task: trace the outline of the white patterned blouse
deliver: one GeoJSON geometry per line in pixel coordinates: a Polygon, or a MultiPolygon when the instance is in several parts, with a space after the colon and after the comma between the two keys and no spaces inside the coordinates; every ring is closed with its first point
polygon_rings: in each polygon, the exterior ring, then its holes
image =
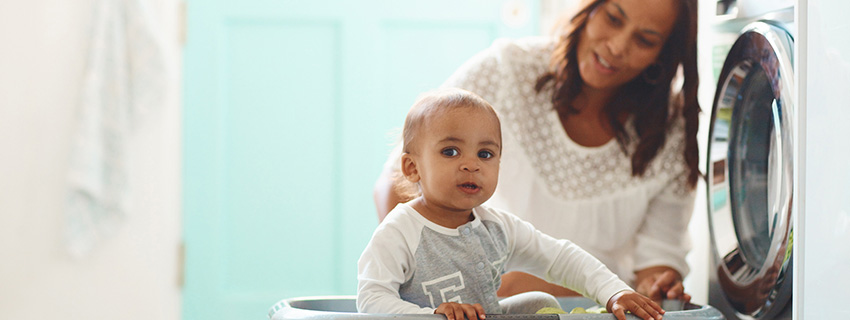
{"type": "MultiPolygon", "coordinates": [[[[685,276],[689,270],[685,258],[690,248],[688,225],[693,209],[695,194],[686,183],[688,171],[684,158],[684,120],[680,117],[671,126],[665,143],[641,177],[632,176],[630,157],[623,152],[615,138],[600,147],[586,147],[576,143],[567,135],[551,102],[552,86],[548,85],[539,94],[534,89],[537,78],[547,70],[554,45],[553,39],[540,37],[515,40],[501,39],[469,60],[452,75],[443,86],[461,88],[477,93],[493,105],[501,119],[503,142],[500,176],[496,192],[487,205],[512,212],[544,232],[557,238],[569,239],[597,257],[624,280],[633,285],[634,271],[653,266],[662,265],[672,267],[685,276]]],[[[634,141],[626,148],[631,151],[637,145],[634,141]]],[[[626,128],[630,133],[632,126],[628,122],[626,128]]]]}

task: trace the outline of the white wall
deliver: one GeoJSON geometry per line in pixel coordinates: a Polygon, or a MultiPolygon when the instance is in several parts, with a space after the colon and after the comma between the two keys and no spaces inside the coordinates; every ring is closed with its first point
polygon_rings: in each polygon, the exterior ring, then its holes
{"type": "Polygon", "coordinates": [[[3,0],[0,6],[0,319],[38,319],[57,316],[66,319],[178,319],[180,314],[180,290],[178,284],[178,253],[180,233],[180,147],[179,62],[176,26],[177,0],[157,0],[153,2],[166,30],[176,30],[166,46],[172,74],[168,79],[167,104],[143,117],[128,140],[131,196],[131,208],[127,218],[116,234],[104,240],[87,256],[75,259],[68,254],[63,242],[65,182],[77,104],[88,44],[88,36],[95,0],[3,0]]]}
{"type": "Polygon", "coordinates": [[[567,15],[571,16],[573,14],[579,9],[580,0],[541,0],[540,7],[540,28],[541,34],[550,35],[553,31],[553,29],[557,23],[567,15]]]}

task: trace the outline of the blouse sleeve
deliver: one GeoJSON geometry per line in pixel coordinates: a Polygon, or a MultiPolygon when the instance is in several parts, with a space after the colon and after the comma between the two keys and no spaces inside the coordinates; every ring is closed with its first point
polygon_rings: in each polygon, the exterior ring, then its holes
{"type": "Polygon", "coordinates": [[[686,196],[671,194],[666,189],[663,193],[650,201],[646,218],[641,228],[638,232],[635,257],[635,271],[654,266],[668,266],[678,271],[684,277],[690,272],[685,258],[691,247],[688,226],[694,206],[695,193],[693,192],[686,196]]]}
{"type": "Polygon", "coordinates": [[[685,258],[691,247],[690,236],[688,230],[689,223],[693,212],[696,192],[689,187],[687,183],[688,168],[685,164],[683,153],[684,143],[682,137],[684,131],[682,123],[676,123],[677,127],[670,136],[672,148],[664,151],[669,154],[656,160],[667,162],[660,165],[665,168],[676,173],[659,193],[650,199],[644,221],[636,236],[635,271],[654,266],[667,266],[676,270],[684,277],[690,272],[685,258]]]}
{"type": "Polygon", "coordinates": [[[460,88],[475,93],[496,107],[501,85],[501,79],[504,79],[503,71],[500,65],[500,57],[506,46],[510,45],[509,41],[505,39],[501,39],[495,41],[490,47],[473,56],[462,65],[443,83],[441,87],[451,87],[460,88]]]}

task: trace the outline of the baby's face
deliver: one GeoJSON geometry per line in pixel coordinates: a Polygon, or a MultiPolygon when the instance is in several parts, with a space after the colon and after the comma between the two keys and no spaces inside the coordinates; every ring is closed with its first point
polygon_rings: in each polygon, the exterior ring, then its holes
{"type": "Polygon", "coordinates": [[[429,117],[420,129],[417,135],[416,150],[417,166],[423,195],[428,202],[450,210],[462,210],[467,211],[483,203],[492,196],[497,185],[501,148],[501,134],[498,120],[494,114],[479,108],[456,108],[429,117]]]}

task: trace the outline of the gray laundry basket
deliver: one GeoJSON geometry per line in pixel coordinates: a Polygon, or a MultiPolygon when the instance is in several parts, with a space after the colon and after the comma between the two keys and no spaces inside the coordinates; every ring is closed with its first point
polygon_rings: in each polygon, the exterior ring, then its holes
{"type": "MultiPolygon", "coordinates": [[[[372,319],[387,320],[391,319],[408,320],[438,320],[445,319],[444,315],[424,314],[369,314],[356,312],[355,296],[325,296],[323,297],[308,297],[285,299],[274,305],[269,311],[268,315],[271,320],[357,320],[372,319]]],[[[724,316],[716,309],[710,306],[703,306],[688,304],[684,306],[672,300],[666,300],[661,304],[665,310],[664,319],[675,320],[724,320],[724,316]]],[[[536,320],[612,320],[617,318],[611,314],[549,314],[507,315],[487,314],[487,320],[527,319],[536,320]]],[[[569,311],[576,307],[588,308],[598,306],[594,301],[581,297],[559,297],[558,300],[563,310],[569,311]]],[[[627,314],[627,319],[640,320],[635,315],[627,314]]]]}

